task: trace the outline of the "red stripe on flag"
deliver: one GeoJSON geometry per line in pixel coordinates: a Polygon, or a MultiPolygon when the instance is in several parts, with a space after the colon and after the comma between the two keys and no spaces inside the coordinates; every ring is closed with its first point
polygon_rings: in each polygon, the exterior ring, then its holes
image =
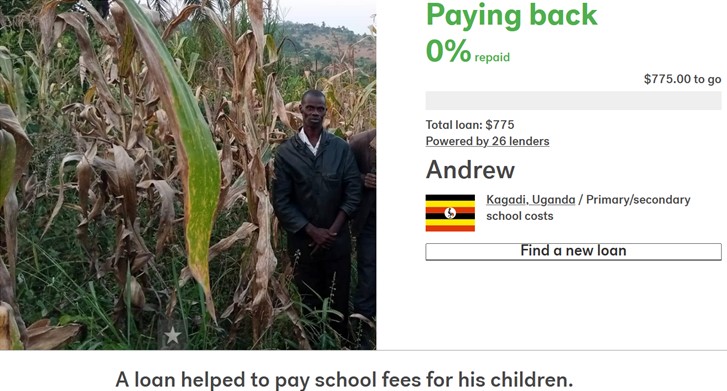
{"type": "Polygon", "coordinates": [[[427,232],[475,232],[475,225],[469,226],[435,226],[429,225],[425,227],[427,232]]]}

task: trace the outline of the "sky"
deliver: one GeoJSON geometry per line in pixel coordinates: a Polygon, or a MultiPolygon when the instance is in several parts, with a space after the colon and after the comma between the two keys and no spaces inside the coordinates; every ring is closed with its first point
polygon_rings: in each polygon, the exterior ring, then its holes
{"type": "Polygon", "coordinates": [[[299,23],[311,23],[319,25],[324,21],[327,26],[336,27],[343,26],[356,33],[362,34],[369,32],[368,26],[374,23],[371,16],[376,13],[376,0],[278,0],[280,10],[284,20],[299,23]]]}

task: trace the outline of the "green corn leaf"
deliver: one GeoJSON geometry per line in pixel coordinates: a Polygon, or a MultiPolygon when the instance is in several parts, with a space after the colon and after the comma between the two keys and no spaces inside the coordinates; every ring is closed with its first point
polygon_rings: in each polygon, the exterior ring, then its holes
{"type": "Polygon", "coordinates": [[[0,207],[11,186],[15,169],[16,151],[16,146],[15,141],[12,135],[4,130],[0,128],[0,207]]]}
{"type": "Polygon", "coordinates": [[[119,0],[118,3],[125,12],[130,22],[139,47],[160,96],[163,108],[167,114],[170,128],[174,135],[181,172],[184,195],[185,238],[188,255],[188,266],[193,276],[204,289],[208,312],[215,318],[214,306],[211,295],[208,265],[209,244],[221,187],[220,163],[218,157],[217,150],[208,127],[190,88],[179,71],[155,27],[134,0],[119,0]]]}

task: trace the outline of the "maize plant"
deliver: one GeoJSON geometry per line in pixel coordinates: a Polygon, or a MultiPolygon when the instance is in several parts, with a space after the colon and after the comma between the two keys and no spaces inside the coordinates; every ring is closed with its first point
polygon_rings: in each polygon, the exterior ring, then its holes
{"type": "Polygon", "coordinates": [[[252,31],[236,32],[236,15],[239,1],[232,0],[229,4],[228,21],[223,21],[211,9],[198,5],[191,5],[182,10],[177,18],[171,22],[164,35],[168,36],[174,28],[196,12],[201,12],[211,19],[224,39],[232,59],[231,66],[218,68],[218,91],[226,92],[220,100],[214,104],[215,110],[210,116],[215,131],[223,141],[221,156],[222,170],[222,193],[225,200],[220,207],[225,208],[237,198],[238,192],[244,194],[248,212],[248,221],[259,228],[253,233],[251,254],[240,261],[240,279],[231,304],[223,313],[224,318],[231,316],[237,326],[247,314],[251,314],[253,338],[256,342],[271,325],[276,313],[284,312],[292,321],[301,347],[310,348],[298,315],[292,307],[290,298],[285,287],[287,275],[282,273],[280,280],[273,277],[277,263],[272,239],[276,230],[269,191],[269,166],[274,145],[286,138],[285,130],[291,130],[291,119],[276,84],[276,75],[271,71],[278,60],[278,50],[272,37],[263,34],[263,0],[247,0],[245,4],[252,31]],[[240,176],[236,178],[234,168],[237,164],[242,167],[240,176]],[[276,127],[279,119],[283,132],[276,127]],[[244,184],[244,190],[237,184],[244,184]]]}
{"type": "Polygon", "coordinates": [[[0,254],[0,304],[2,311],[0,318],[0,344],[6,348],[17,348],[22,346],[21,339],[27,342],[27,336],[25,328],[15,297],[15,271],[18,251],[17,244],[17,232],[18,202],[15,190],[26,169],[32,153],[32,146],[23,128],[9,105],[0,104],[0,200],[3,200],[2,207],[4,214],[4,226],[7,249],[8,266],[6,267],[3,254],[0,254]]]}
{"type": "Polygon", "coordinates": [[[64,204],[64,171],[67,164],[76,163],[76,182],[81,220],[76,233],[89,256],[90,269],[99,277],[113,271],[121,290],[116,307],[117,320],[129,304],[135,309],[143,309],[146,303],[144,288],[149,288],[149,267],[162,252],[172,236],[176,219],[173,204],[178,193],[183,197],[183,225],[189,270],[205,292],[208,313],[215,316],[207,265],[210,248],[209,242],[220,193],[220,167],[214,142],[194,96],[182,77],[152,24],[134,2],[119,2],[112,10],[115,23],[101,18],[86,0],[83,4],[106,46],[97,54],[92,47],[84,15],[72,12],[56,14],[57,1],[48,2],[40,15],[44,49],[50,51],[65,28],[72,28],[81,49],[82,78],[86,75],[90,84],[83,102],[67,105],[64,109],[71,118],[79,150],[66,155],[59,169],[60,187],[58,201],[46,226],[47,231],[64,204]],[[103,226],[108,212],[115,214],[116,228],[116,244],[113,254],[105,259],[89,228],[103,226]],[[149,205],[152,210],[156,201],[159,205],[159,224],[154,254],[143,239],[139,207],[149,205]],[[174,188],[181,183],[181,192],[174,188]]]}
{"type": "Polygon", "coordinates": [[[274,277],[277,263],[272,241],[276,231],[268,187],[272,154],[275,144],[284,139],[291,119],[276,85],[276,75],[271,72],[279,51],[271,37],[263,35],[262,1],[251,0],[244,2],[253,30],[236,33],[235,16],[241,4],[231,0],[227,23],[210,9],[199,5],[187,6],[161,35],[134,1],[120,0],[111,7],[112,20],[102,19],[85,0],[81,1],[105,45],[97,53],[90,42],[85,16],[78,13],[55,13],[60,0],[52,0],[44,6],[40,18],[44,51],[49,54],[59,36],[68,28],[75,34],[81,51],[82,77],[89,85],[83,101],[64,106],[79,150],[67,154],[60,163],[58,199],[44,230],[48,230],[66,203],[64,192],[69,188],[77,189],[80,223],[75,232],[88,257],[89,268],[98,279],[111,272],[116,278],[120,293],[116,299],[115,319],[165,306],[164,316],[171,317],[178,302],[177,284],[160,288],[154,285],[174,241],[175,228],[183,230],[188,268],[181,272],[181,285],[192,276],[204,290],[207,311],[215,318],[208,262],[243,239],[250,246],[239,261],[239,284],[223,314],[238,328],[243,319],[251,318],[253,339],[258,342],[278,314],[286,314],[292,322],[301,347],[310,347],[286,288],[289,272],[274,277]],[[232,62],[228,68],[218,68],[216,98],[211,103],[201,87],[193,92],[179,71],[178,61],[170,56],[164,41],[193,11],[206,14],[224,37],[232,62]],[[210,236],[216,217],[244,204],[248,220],[238,224],[238,228],[210,247],[210,236]],[[93,233],[105,227],[110,216],[115,222],[115,244],[110,255],[93,233]],[[153,252],[147,244],[147,232],[156,232],[153,252]],[[74,178],[67,184],[64,173],[75,163],[74,178]],[[142,218],[155,209],[159,224],[152,227],[152,219],[142,218]],[[180,217],[173,207],[180,196],[184,206],[180,217]]]}
{"type": "MultiPolygon", "coordinates": [[[[150,328],[164,320],[184,320],[188,333],[205,338],[213,331],[226,336],[231,346],[242,333],[253,347],[266,347],[274,321],[282,320],[300,348],[310,348],[306,332],[319,332],[303,326],[289,289],[293,266],[278,246],[278,231],[270,200],[270,184],[275,147],[301,125],[297,102],[284,102],[279,86],[288,86],[288,94],[299,95],[306,82],[296,74],[288,80],[283,72],[291,73],[275,39],[265,32],[265,16],[271,5],[269,0],[220,0],[213,3],[204,1],[186,6],[162,28],[136,0],[115,0],[107,17],[102,17],[88,0],[80,0],[70,9],[67,0],[47,0],[33,17],[42,35],[36,53],[14,54],[0,45],[0,98],[10,106],[0,105],[0,192],[4,214],[0,268],[0,312],[0,348],[53,348],[66,344],[79,336],[80,326],[57,327],[44,318],[26,327],[16,297],[32,302],[35,292],[24,277],[43,283],[71,270],[63,279],[75,292],[55,287],[62,303],[50,305],[51,317],[83,315],[99,323],[102,335],[113,334],[112,347],[148,346],[154,334],[150,328]],[[18,213],[39,226],[27,252],[22,232],[18,233],[18,213]],[[209,35],[204,43],[189,34],[189,22],[205,21],[209,35]],[[45,248],[73,233],[77,242],[48,255],[45,248]],[[42,275],[43,258],[58,264],[52,276],[42,275]],[[73,302],[90,297],[91,317],[73,302]],[[44,190],[39,192],[34,177],[52,167],[43,178],[44,190]],[[29,168],[27,163],[32,150],[29,139],[39,148],[29,168]],[[26,256],[36,263],[30,267],[22,263],[26,256]],[[196,44],[200,54],[187,50],[196,44]],[[38,214],[24,213],[37,206],[38,214]]],[[[324,90],[330,115],[324,125],[343,138],[375,126],[376,81],[354,65],[357,42],[344,49],[339,61],[307,80],[309,87],[324,90]]],[[[39,317],[47,318],[43,305],[39,317]]]]}

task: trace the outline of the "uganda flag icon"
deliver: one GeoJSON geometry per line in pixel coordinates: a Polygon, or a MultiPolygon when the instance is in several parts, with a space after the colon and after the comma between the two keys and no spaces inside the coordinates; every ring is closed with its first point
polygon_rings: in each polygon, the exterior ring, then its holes
{"type": "Polygon", "coordinates": [[[475,232],[475,195],[426,195],[426,232],[475,232]]]}

